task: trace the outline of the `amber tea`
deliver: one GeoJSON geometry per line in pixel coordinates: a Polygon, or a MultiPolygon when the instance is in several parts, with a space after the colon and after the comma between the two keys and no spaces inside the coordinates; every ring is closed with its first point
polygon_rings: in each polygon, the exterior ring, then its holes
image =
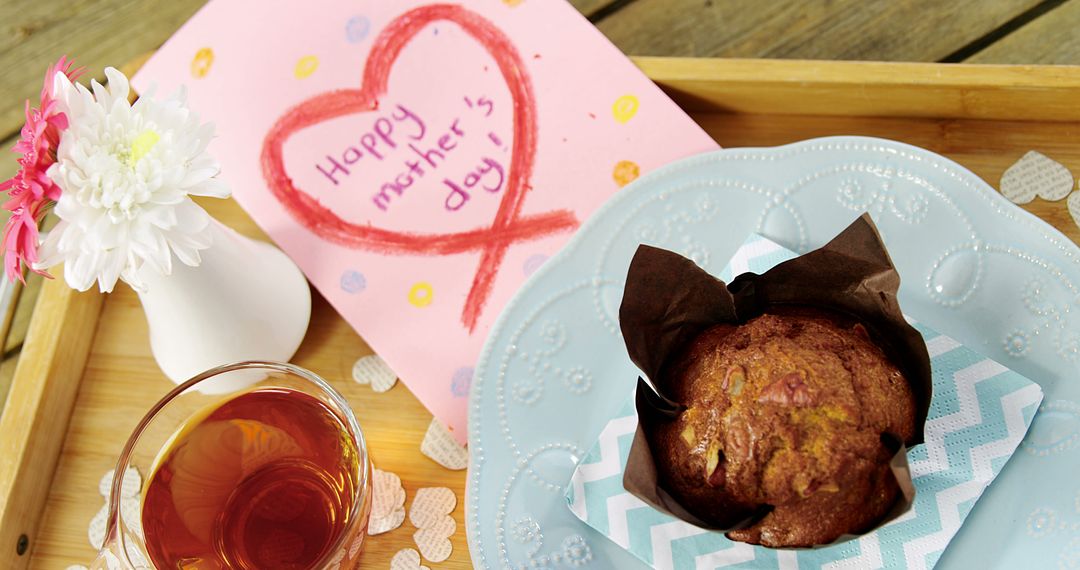
{"type": "Polygon", "coordinates": [[[358,451],[344,424],[328,406],[311,395],[285,388],[261,388],[239,395],[185,424],[173,437],[167,449],[161,455],[144,493],[142,520],[147,552],[157,568],[242,569],[309,569],[329,554],[351,521],[356,486],[361,476],[358,451]]]}

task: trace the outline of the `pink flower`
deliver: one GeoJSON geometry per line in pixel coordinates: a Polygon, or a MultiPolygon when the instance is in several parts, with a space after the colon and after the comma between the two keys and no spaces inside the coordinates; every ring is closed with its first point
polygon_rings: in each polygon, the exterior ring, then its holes
{"type": "Polygon", "coordinates": [[[9,280],[23,280],[21,268],[24,264],[39,274],[49,276],[44,272],[32,268],[37,259],[38,225],[51,206],[60,197],[61,189],[47,175],[48,168],[56,162],[56,154],[61,131],[68,127],[68,118],[59,109],[53,90],[55,73],[63,73],[73,81],[83,72],[83,68],[73,68],[73,63],[62,56],[57,63],[49,67],[46,73],[38,107],[33,109],[26,101],[26,122],[21,131],[21,137],[12,150],[23,155],[17,160],[21,168],[12,179],[0,183],[0,192],[7,191],[8,199],[2,206],[12,214],[3,232],[4,270],[9,280]]]}

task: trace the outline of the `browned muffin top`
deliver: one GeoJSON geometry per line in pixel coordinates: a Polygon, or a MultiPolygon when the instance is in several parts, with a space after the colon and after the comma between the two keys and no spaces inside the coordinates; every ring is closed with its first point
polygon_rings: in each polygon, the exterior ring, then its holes
{"type": "Polygon", "coordinates": [[[909,384],[860,324],[823,310],[792,308],[759,317],[740,326],[718,325],[699,335],[668,371],[674,392],[666,395],[686,405],[684,413],[649,437],[667,488],[698,518],[719,526],[734,512],[749,514],[763,507],[773,509],[750,527],[727,533],[730,539],[770,546],[806,546],[829,543],[844,534],[864,531],[882,517],[896,501],[898,487],[888,465],[898,443],[911,437],[914,427],[914,400],[909,384]]]}

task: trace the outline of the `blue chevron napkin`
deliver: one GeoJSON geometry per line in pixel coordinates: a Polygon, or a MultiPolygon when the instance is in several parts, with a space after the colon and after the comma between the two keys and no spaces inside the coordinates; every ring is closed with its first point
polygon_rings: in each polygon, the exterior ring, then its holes
{"type": "MultiPolygon", "coordinates": [[[[573,514],[656,569],[748,568],[787,570],[811,569],[932,568],[978,499],[1016,449],[1028,429],[1043,396],[1039,385],[945,336],[917,323],[913,324],[926,340],[932,363],[934,394],[925,429],[925,442],[907,455],[917,496],[910,511],[881,528],[858,539],[825,548],[810,550],[775,550],[729,541],[720,533],[706,531],[655,510],[622,489],[623,468],[638,424],[632,393],[620,413],[606,424],[598,441],[577,466],[565,495],[573,514]]],[[[746,271],[762,272],[796,255],[761,236],[752,236],[737,252],[719,277],[726,281],[746,271]]]]}

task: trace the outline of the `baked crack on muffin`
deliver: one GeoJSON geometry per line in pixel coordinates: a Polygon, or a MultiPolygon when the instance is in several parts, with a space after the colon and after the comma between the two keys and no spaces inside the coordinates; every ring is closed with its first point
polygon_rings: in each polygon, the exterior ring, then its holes
{"type": "Polygon", "coordinates": [[[751,525],[726,533],[731,540],[774,547],[804,547],[827,544],[846,534],[858,534],[872,528],[894,505],[900,491],[889,464],[902,442],[911,439],[915,426],[915,400],[908,382],[860,323],[837,313],[811,308],[778,308],[740,325],[718,324],[700,334],[665,370],[671,397],[686,408],[675,420],[657,426],[647,435],[663,486],[692,514],[710,525],[730,527],[730,521],[751,517],[751,525]]]}

